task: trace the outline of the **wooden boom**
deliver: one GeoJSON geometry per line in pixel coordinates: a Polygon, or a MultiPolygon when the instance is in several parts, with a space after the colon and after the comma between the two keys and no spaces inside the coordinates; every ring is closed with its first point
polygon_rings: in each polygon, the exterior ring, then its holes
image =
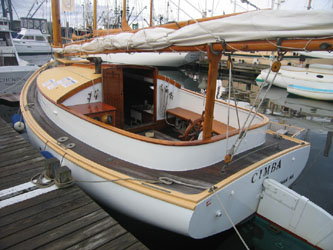
{"type": "MultiPolygon", "coordinates": [[[[324,38],[326,39],[318,38],[310,38],[308,39],[289,39],[283,40],[278,44],[278,40],[268,40],[252,41],[230,42],[224,44],[222,43],[216,43],[212,44],[212,49],[216,51],[223,52],[248,51],[275,51],[279,50],[284,51],[329,51],[333,49],[333,38],[324,38]]],[[[207,51],[209,45],[205,45],[191,46],[172,46],[162,49],[157,50],[157,49],[146,50],[134,49],[126,49],[108,50],[100,51],[95,53],[89,52],[81,52],[65,54],[65,56],[76,55],[94,54],[109,53],[123,53],[146,52],[174,52],[207,51]]]]}

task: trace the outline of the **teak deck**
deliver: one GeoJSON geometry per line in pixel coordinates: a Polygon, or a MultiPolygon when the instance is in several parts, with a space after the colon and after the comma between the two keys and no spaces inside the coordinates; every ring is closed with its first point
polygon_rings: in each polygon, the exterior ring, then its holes
{"type": "MultiPolygon", "coordinates": [[[[223,161],[207,167],[195,170],[187,171],[179,171],[175,172],[150,169],[122,160],[102,152],[86,144],[67,133],[47,118],[37,101],[36,96],[36,88],[34,83],[29,87],[28,98],[28,103],[34,103],[31,114],[40,126],[51,136],[56,139],[66,135],[69,139],[66,143],[74,142],[76,146],[72,150],[101,165],[127,175],[131,177],[157,181],[159,177],[167,177],[199,186],[203,186],[209,188],[228,177],[245,168],[257,162],[281,151],[297,145],[297,143],[283,138],[274,137],[273,135],[267,134],[266,143],[247,152],[238,155],[234,158],[233,162],[226,167],[223,172],[221,171],[225,165],[223,161]]],[[[162,190],[170,189],[187,194],[198,194],[204,190],[198,188],[181,185],[175,183],[171,185],[161,184],[155,184],[160,186],[162,190]]]]}
{"type": "MultiPolygon", "coordinates": [[[[55,190],[2,208],[0,208],[0,249],[79,249],[83,248],[88,249],[148,249],[112,218],[76,185],[68,188],[55,190]]],[[[40,153],[27,142],[4,121],[0,117],[0,191],[9,188],[25,183],[29,182],[31,177],[43,170],[44,158],[40,153]]],[[[0,205],[6,198],[0,196],[0,205]]]]}

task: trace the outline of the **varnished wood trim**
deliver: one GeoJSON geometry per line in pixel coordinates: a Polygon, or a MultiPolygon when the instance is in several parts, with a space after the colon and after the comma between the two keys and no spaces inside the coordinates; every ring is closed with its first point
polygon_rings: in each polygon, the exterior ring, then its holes
{"type": "Polygon", "coordinates": [[[182,85],[177,82],[165,76],[159,75],[158,74],[157,79],[158,79],[162,80],[170,84],[175,86],[176,87],[180,89],[181,88],[183,88],[180,86],[182,85]]]}

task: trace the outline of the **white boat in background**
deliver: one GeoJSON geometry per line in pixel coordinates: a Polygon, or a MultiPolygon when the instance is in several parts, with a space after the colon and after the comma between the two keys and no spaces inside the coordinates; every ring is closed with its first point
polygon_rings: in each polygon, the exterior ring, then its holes
{"type": "Polygon", "coordinates": [[[0,18],[0,95],[5,94],[19,94],[25,82],[31,74],[39,68],[37,65],[28,63],[24,61],[19,58],[15,47],[12,41],[11,31],[10,33],[9,29],[9,21],[5,18],[0,18]]]}
{"type": "Polygon", "coordinates": [[[320,100],[333,100],[333,65],[311,64],[308,68],[304,68],[289,66],[282,66],[278,73],[271,72],[267,69],[262,70],[256,81],[259,86],[265,82],[267,78],[266,85],[273,82],[275,86],[287,89],[288,92],[297,95],[309,98],[320,100]]]}
{"type": "Polygon", "coordinates": [[[332,60],[332,64],[333,62],[333,54],[332,52],[324,51],[304,51],[298,52],[299,54],[307,57],[323,59],[327,59],[332,60]]]}
{"type": "Polygon", "coordinates": [[[50,45],[46,35],[45,35],[38,29],[30,29],[22,28],[20,32],[18,33],[17,37],[13,38],[13,42],[19,55],[34,55],[51,54],[52,50],[51,45],[50,45]]]}

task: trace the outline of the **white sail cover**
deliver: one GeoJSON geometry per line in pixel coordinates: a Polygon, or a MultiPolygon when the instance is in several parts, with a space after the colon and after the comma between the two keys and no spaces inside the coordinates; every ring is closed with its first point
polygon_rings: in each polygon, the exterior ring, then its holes
{"type": "Polygon", "coordinates": [[[177,30],[157,27],[155,28],[142,29],[135,33],[124,32],[117,34],[96,38],[91,41],[81,45],[71,45],[53,50],[58,53],[70,53],[83,52],[92,53],[101,52],[104,50],[114,50],[118,49],[127,50],[131,49],[154,50],[162,49],[173,45],[180,46],[191,46],[214,43],[221,41],[229,42],[283,38],[320,37],[329,37],[333,36],[333,11],[298,11],[276,10],[260,10],[236,15],[219,19],[202,22],[198,22],[181,28],[177,30]]]}

